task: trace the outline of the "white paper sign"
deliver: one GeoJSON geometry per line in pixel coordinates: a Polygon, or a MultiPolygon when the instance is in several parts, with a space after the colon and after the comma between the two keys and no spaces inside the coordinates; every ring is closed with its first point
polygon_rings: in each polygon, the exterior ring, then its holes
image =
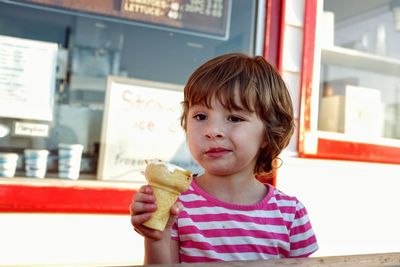
{"type": "Polygon", "coordinates": [[[186,140],[184,132],[180,125],[181,105],[183,98],[182,86],[138,80],[112,77],[108,82],[102,129],[98,174],[98,179],[126,180],[144,182],[144,178],[142,174],[146,165],[144,160],[156,158],[171,162],[182,167],[193,171],[198,168],[191,158],[186,147],[186,140]]]}
{"type": "Polygon", "coordinates": [[[381,92],[377,89],[368,88],[348,85],[345,92],[346,95],[345,100],[345,121],[344,130],[345,134],[359,137],[374,138],[379,138],[383,136],[384,108],[381,98],[381,92]]]}
{"type": "Polygon", "coordinates": [[[5,36],[0,36],[0,117],[18,118],[27,119],[51,121],[52,119],[54,86],[55,86],[55,77],[57,50],[57,44],[5,36]]]}
{"type": "Polygon", "coordinates": [[[18,121],[14,123],[14,135],[29,136],[48,137],[49,133],[49,125],[45,124],[34,123],[20,122],[18,122],[18,121]]]}

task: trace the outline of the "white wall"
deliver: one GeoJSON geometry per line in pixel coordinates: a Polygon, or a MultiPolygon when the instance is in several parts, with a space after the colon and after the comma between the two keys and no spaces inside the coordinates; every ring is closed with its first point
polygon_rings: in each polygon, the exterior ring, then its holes
{"type": "Polygon", "coordinates": [[[288,156],[283,158],[283,164],[278,173],[277,187],[286,193],[297,196],[306,206],[321,249],[313,256],[341,255],[392,252],[400,252],[400,165],[310,159],[302,159],[288,156]]]}
{"type": "Polygon", "coordinates": [[[129,215],[93,215],[57,214],[0,213],[0,266],[20,265],[39,266],[60,264],[64,266],[68,265],[75,266],[117,266],[142,264],[143,254],[143,239],[131,227],[129,215]]]}

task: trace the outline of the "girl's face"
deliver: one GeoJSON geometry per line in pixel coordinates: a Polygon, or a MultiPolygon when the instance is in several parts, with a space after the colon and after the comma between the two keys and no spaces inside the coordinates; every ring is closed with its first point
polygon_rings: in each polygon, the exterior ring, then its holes
{"type": "Polygon", "coordinates": [[[238,111],[225,109],[218,100],[214,98],[211,103],[211,108],[201,105],[195,105],[189,108],[187,116],[187,137],[190,151],[196,161],[210,174],[223,176],[230,175],[243,171],[252,173],[255,166],[259,150],[266,145],[264,138],[264,127],[262,122],[254,112],[250,113],[246,111],[238,111]]]}

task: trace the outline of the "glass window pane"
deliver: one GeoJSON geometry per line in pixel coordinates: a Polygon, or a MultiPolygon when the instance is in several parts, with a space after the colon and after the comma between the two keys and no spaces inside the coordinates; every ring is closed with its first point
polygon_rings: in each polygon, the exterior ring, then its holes
{"type": "MultiPolygon", "coordinates": [[[[0,1],[0,35],[49,42],[57,45],[58,59],[54,90],[54,119],[50,121],[29,121],[49,127],[49,135],[45,137],[31,137],[13,134],[15,121],[25,121],[17,118],[0,117],[0,131],[5,133],[0,139],[0,151],[16,152],[22,156],[24,148],[44,148],[50,150],[48,169],[49,175],[57,176],[57,146],[61,143],[78,143],[84,146],[81,173],[92,177],[96,172],[103,114],[103,108],[108,75],[142,79],[183,85],[191,72],[203,62],[217,55],[229,52],[241,52],[254,55],[256,12],[257,1],[228,0],[196,1],[205,5],[212,3],[214,9],[224,3],[231,3],[223,7],[228,9],[226,36],[217,36],[195,32],[183,32],[171,27],[162,27],[139,20],[117,18],[87,11],[81,12],[75,10],[28,3],[37,1],[0,1]]],[[[17,171],[23,176],[23,162],[20,158],[17,171]]],[[[121,2],[109,0],[100,4],[121,2]]],[[[46,1],[55,4],[61,1],[46,1]]]]}
{"type": "Polygon", "coordinates": [[[400,52],[399,48],[400,38],[400,8],[400,1],[396,0],[390,1],[368,1],[346,0],[325,0],[323,17],[321,42],[322,48],[321,59],[319,117],[318,130],[325,132],[332,132],[344,134],[350,138],[354,138],[358,141],[379,142],[380,138],[400,139],[400,52]]]}

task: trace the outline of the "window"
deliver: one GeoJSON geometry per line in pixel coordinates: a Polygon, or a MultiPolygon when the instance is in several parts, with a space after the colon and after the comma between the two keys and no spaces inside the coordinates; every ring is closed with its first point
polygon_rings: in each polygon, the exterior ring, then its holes
{"type": "Polygon", "coordinates": [[[400,40],[400,1],[395,0],[389,1],[359,1],[326,0],[318,2],[315,42],[314,67],[312,90],[304,89],[304,110],[301,127],[299,152],[301,156],[335,159],[355,160],[392,163],[400,163],[400,51],[398,47],[400,40]]]}
{"type": "MultiPolygon", "coordinates": [[[[185,10],[193,12],[210,4],[210,10],[203,11],[224,19],[220,31],[213,25],[207,28],[197,20],[183,30],[173,24],[129,17],[130,6],[124,6],[125,17],[119,17],[114,14],[125,3],[132,3],[136,1],[102,1],[93,5],[93,1],[4,1],[0,0],[0,36],[12,37],[21,40],[39,41],[54,45],[56,49],[57,69],[49,86],[52,93],[48,97],[53,105],[51,111],[52,119],[29,118],[14,116],[0,116],[0,152],[13,152],[19,155],[16,176],[25,176],[24,163],[24,148],[45,149],[50,151],[47,163],[47,178],[59,177],[57,164],[58,156],[57,148],[59,143],[80,144],[84,147],[79,179],[95,179],[98,161],[105,95],[107,84],[107,77],[112,76],[183,85],[191,72],[203,62],[217,55],[229,52],[241,52],[254,55],[263,42],[263,24],[257,25],[258,1],[219,0],[207,1],[185,1],[194,4],[185,10]],[[33,125],[43,130],[47,134],[30,136],[16,131],[16,124],[26,126],[33,125]],[[75,5],[83,5],[80,11],[75,5]]],[[[0,93],[15,94],[0,81],[0,93]]],[[[8,66],[0,59],[0,75],[8,66]]],[[[43,73],[40,77],[51,76],[51,72],[43,73]]],[[[27,110],[39,107],[27,106],[27,110]]],[[[176,11],[171,17],[180,15],[176,11]]],[[[2,50],[0,57],[6,57],[2,50]]]]}

